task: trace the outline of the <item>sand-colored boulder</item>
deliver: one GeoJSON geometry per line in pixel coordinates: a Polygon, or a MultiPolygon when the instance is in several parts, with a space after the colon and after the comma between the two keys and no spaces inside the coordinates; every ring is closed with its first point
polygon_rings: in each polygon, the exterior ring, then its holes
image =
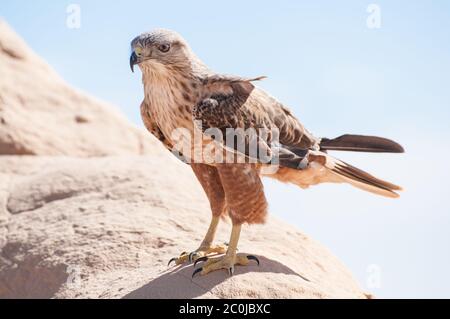
{"type": "Polygon", "coordinates": [[[11,28],[4,22],[0,20],[0,154],[37,155],[105,156],[103,155],[145,154],[153,151],[152,147],[156,142],[144,132],[134,127],[113,107],[70,87],[56,74],[52,68],[33,52],[11,28]]]}
{"type": "MultiPolygon", "coordinates": [[[[237,267],[235,275],[231,279],[224,270],[191,280],[192,265],[181,267],[167,267],[167,261],[184,250],[188,251],[197,247],[209,223],[210,211],[204,194],[188,166],[165,154],[155,156],[139,157],[110,157],[87,159],[32,157],[0,157],[0,221],[0,298],[25,297],[51,298],[236,298],[364,298],[365,296],[346,268],[326,249],[294,228],[271,217],[266,225],[244,227],[239,250],[260,256],[261,266],[237,267]]],[[[218,241],[227,241],[231,225],[223,223],[218,234],[218,241]]]]}

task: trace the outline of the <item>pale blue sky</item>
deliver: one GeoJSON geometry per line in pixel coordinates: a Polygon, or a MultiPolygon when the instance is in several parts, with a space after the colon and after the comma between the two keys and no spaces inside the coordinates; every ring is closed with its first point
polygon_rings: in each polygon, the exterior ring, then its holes
{"type": "Polygon", "coordinates": [[[268,75],[268,79],[259,84],[289,106],[306,126],[318,136],[334,137],[344,133],[376,134],[396,139],[404,145],[407,151],[405,155],[335,154],[347,161],[404,186],[406,190],[399,200],[384,199],[341,185],[322,185],[306,191],[269,181],[266,185],[272,213],[293,224],[324,244],[348,266],[364,288],[368,278],[367,267],[375,263],[381,270],[381,288],[366,288],[381,297],[450,297],[450,231],[449,150],[450,128],[450,2],[446,1],[257,1],[229,1],[220,3],[209,1],[35,1],[1,0],[0,13],[38,54],[42,56],[70,83],[119,107],[131,121],[141,126],[138,107],[142,98],[140,75],[131,73],[128,66],[129,42],[136,34],[159,27],[177,30],[188,40],[196,53],[217,72],[247,76],[268,75]],[[66,8],[72,2],[81,6],[81,29],[66,28],[66,8]],[[367,7],[371,3],[378,3],[381,9],[381,29],[370,29],[366,27],[367,7]]]}

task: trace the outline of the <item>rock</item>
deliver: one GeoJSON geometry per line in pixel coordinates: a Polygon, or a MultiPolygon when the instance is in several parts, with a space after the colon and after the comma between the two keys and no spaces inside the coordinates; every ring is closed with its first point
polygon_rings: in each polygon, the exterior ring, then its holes
{"type": "MultiPolygon", "coordinates": [[[[362,298],[366,297],[345,267],[323,247],[294,228],[271,217],[265,226],[244,226],[239,251],[256,254],[260,258],[261,266],[237,267],[235,275],[231,279],[225,271],[216,272],[204,277],[197,277],[191,282],[192,265],[181,267],[166,267],[168,260],[183,251],[190,251],[197,247],[208,226],[210,214],[206,198],[189,167],[164,153],[157,155],[142,157],[111,157],[84,159],[47,157],[0,157],[0,173],[8,182],[3,185],[0,211],[7,215],[0,224],[0,298],[227,298],[362,298]]],[[[223,222],[218,233],[217,242],[228,241],[230,225],[223,222]]]]}
{"type": "Polygon", "coordinates": [[[54,71],[54,70],[28,48],[21,38],[12,31],[5,22],[0,20],[0,154],[21,155],[66,155],[79,156],[129,155],[147,154],[158,150],[154,148],[156,141],[145,132],[132,126],[115,108],[68,86],[54,71]]]}

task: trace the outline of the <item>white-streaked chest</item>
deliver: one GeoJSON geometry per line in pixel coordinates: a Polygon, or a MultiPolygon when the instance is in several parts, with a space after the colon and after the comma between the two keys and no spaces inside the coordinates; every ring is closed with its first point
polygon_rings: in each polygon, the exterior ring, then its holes
{"type": "Polygon", "coordinates": [[[148,114],[151,118],[159,127],[167,139],[171,140],[171,137],[174,131],[179,128],[185,128],[189,130],[193,129],[192,115],[191,111],[194,106],[195,101],[188,101],[184,96],[187,92],[184,91],[183,86],[187,88],[187,84],[180,85],[180,81],[188,82],[186,80],[169,73],[162,67],[154,66],[151,71],[147,70],[143,76],[144,91],[148,114]]]}

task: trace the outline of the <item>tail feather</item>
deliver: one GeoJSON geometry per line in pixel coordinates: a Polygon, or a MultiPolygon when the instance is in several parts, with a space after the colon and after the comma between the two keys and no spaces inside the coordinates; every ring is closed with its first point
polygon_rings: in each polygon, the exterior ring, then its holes
{"type": "Polygon", "coordinates": [[[404,149],[401,145],[391,140],[384,138],[372,136],[352,135],[343,135],[334,139],[328,139],[324,138],[319,142],[320,150],[306,149],[289,145],[282,145],[279,154],[279,164],[283,168],[281,172],[274,177],[284,182],[290,182],[304,188],[325,182],[339,183],[346,182],[360,189],[380,195],[393,198],[400,197],[396,191],[401,191],[402,188],[389,182],[379,179],[364,171],[337,159],[327,154],[328,150],[342,151],[371,152],[403,153],[404,149]]]}
{"type": "Polygon", "coordinates": [[[353,135],[348,134],[332,139],[322,138],[320,145],[321,150],[325,151],[329,150],[340,151],[371,152],[401,153],[405,152],[404,151],[403,147],[399,144],[391,140],[385,138],[373,136],[353,135]]]}
{"type": "Polygon", "coordinates": [[[327,162],[325,166],[342,181],[349,183],[354,186],[363,190],[371,192],[380,195],[388,197],[395,198],[399,197],[399,194],[395,191],[400,191],[403,189],[401,187],[386,181],[379,179],[364,171],[342,161],[335,159],[330,156],[327,156],[327,162]]]}

